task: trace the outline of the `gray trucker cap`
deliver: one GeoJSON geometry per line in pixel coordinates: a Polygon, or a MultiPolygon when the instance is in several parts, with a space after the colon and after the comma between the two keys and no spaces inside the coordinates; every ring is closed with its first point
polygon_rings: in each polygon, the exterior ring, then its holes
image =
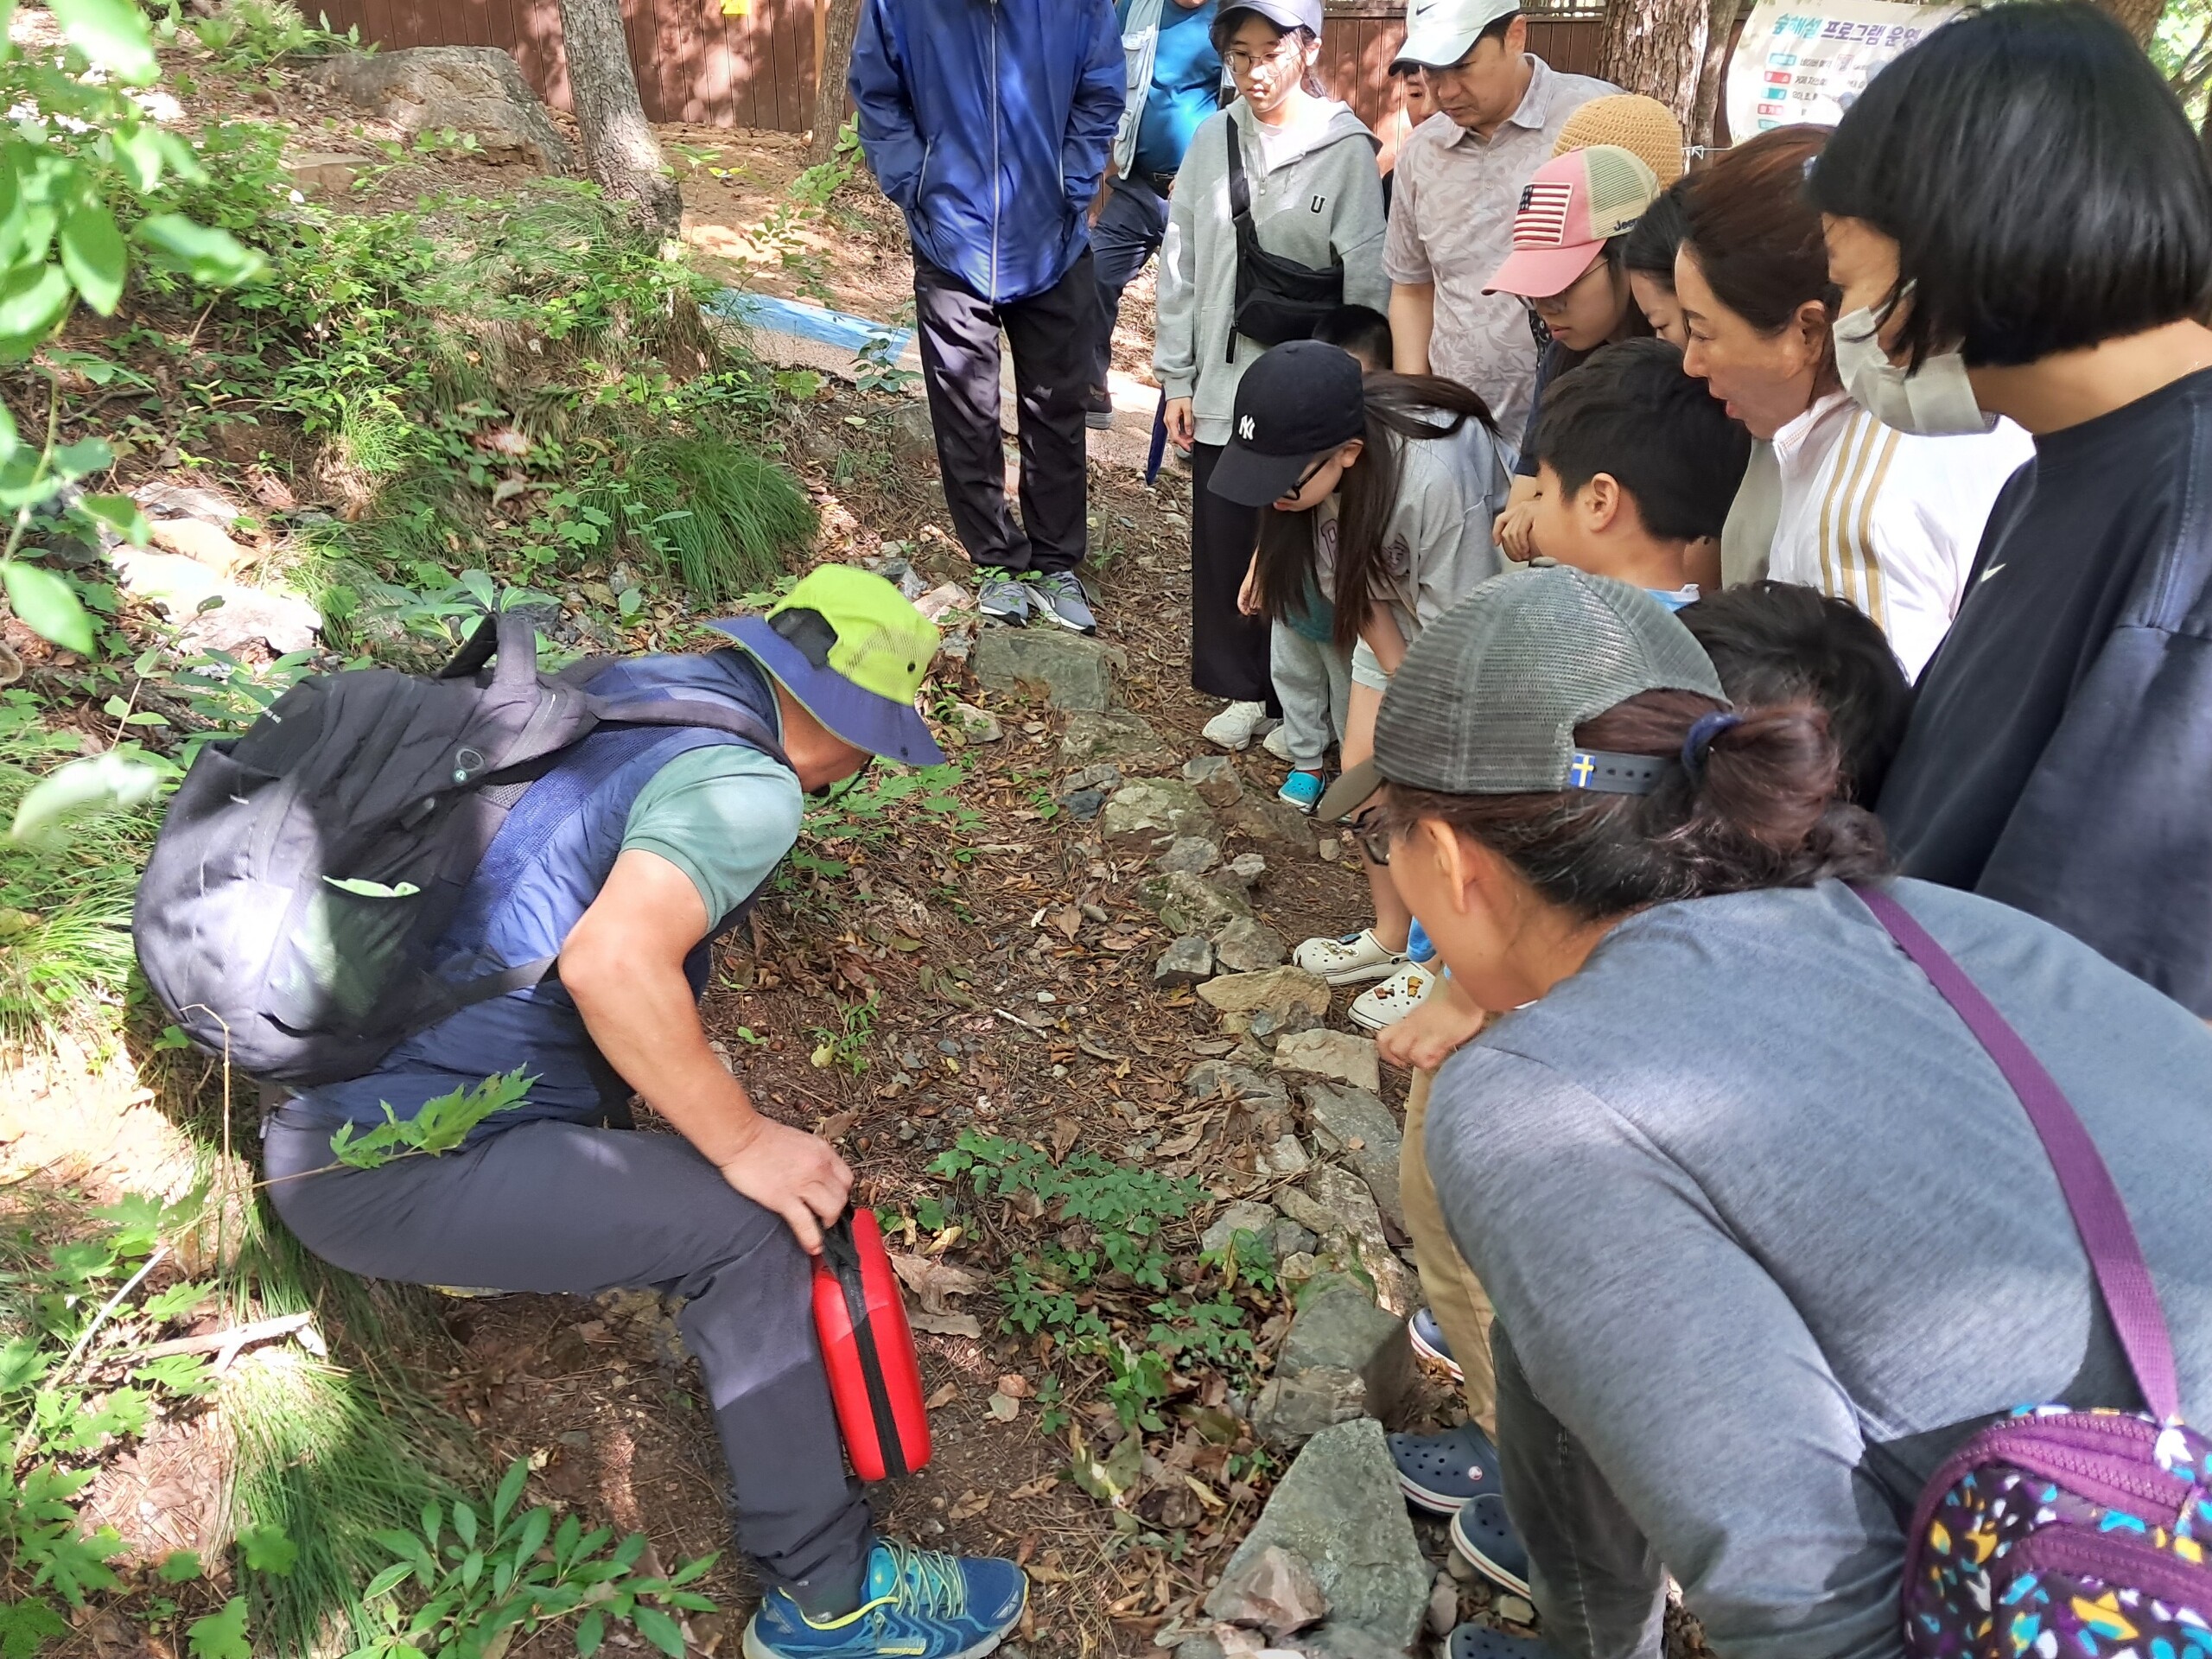
{"type": "Polygon", "coordinates": [[[1626,793],[1648,792],[1666,760],[1579,749],[1573,737],[1577,726],[1645,691],[1682,690],[1727,702],[1716,671],[1703,648],[1678,619],[1641,588],[1564,565],[1507,573],[1483,584],[1422,632],[1408,651],[1384,696],[1376,723],[1373,759],[1340,777],[1321,801],[1317,816],[1327,821],[1346,818],[1387,782],[1452,794],[1526,794],[1580,789],[1626,793]]]}

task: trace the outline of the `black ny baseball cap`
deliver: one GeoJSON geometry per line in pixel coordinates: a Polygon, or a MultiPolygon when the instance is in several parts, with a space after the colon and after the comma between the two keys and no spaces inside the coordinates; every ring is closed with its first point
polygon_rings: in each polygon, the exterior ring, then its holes
{"type": "Polygon", "coordinates": [[[1366,433],[1363,372],[1357,359],[1336,346],[1303,339],[1278,345],[1262,354],[1243,375],[1235,398],[1230,440],[1211,474],[1211,490],[1240,506],[1264,507],[1295,490],[1315,460],[1366,433]]]}

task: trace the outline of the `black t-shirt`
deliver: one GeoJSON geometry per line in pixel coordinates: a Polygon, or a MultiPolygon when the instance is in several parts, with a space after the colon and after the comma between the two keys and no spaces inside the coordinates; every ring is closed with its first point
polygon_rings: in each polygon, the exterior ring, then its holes
{"type": "Polygon", "coordinates": [[[2203,1016],[2212,1017],[2212,369],[2196,373],[2103,417],[2037,439],[2036,457],[2007,485],[1993,508],[1955,625],[1924,673],[1908,736],[1882,792],[1878,807],[1906,874],[1989,896],[2050,920],[2203,1016]]]}

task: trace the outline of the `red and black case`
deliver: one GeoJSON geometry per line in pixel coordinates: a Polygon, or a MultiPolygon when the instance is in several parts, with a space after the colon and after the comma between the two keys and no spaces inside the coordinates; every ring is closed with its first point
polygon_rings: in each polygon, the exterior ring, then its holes
{"type": "Polygon", "coordinates": [[[871,1481],[914,1473],[930,1460],[931,1444],[916,1350],[896,1279],[873,1210],[860,1206],[826,1230],[813,1274],[813,1308],[819,1343],[848,1454],[860,1478],[871,1481]]]}

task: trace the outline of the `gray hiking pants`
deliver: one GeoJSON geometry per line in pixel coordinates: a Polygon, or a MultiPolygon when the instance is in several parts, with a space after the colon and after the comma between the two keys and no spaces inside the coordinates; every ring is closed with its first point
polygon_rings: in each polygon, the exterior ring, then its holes
{"type": "Polygon", "coordinates": [[[293,1102],[272,1115],[264,1138],[270,1196],[283,1221],[317,1256],[359,1274],[404,1281],[588,1295],[614,1287],[647,1287],[685,1298],[679,1321],[686,1345],[701,1364],[734,1485],[737,1541],[770,1582],[785,1586],[810,1611],[845,1611],[856,1603],[874,1534],[858,1483],[850,1478],[812,1323],[810,1261],[782,1219],[740,1195],[680,1136],[546,1121],[521,1123],[450,1154],[409,1158],[378,1169],[289,1177],[331,1165],[330,1128],[293,1102]]]}

